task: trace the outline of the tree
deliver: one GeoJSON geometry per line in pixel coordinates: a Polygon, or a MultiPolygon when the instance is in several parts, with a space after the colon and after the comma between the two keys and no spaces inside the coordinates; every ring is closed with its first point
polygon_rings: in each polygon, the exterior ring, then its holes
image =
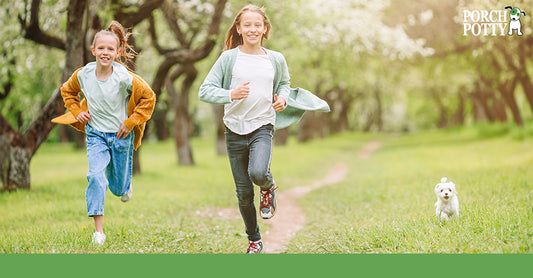
{"type": "Polygon", "coordinates": [[[194,161],[189,140],[191,129],[192,116],[189,111],[189,99],[192,85],[198,73],[195,64],[209,55],[216,43],[223,12],[226,4],[226,0],[218,0],[212,4],[207,1],[200,1],[192,2],[167,0],[160,9],[177,47],[163,47],[159,42],[155,19],[151,17],[149,31],[151,35],[153,45],[160,55],[164,56],[164,60],[159,66],[152,84],[153,89],[157,96],[160,96],[164,87],[167,89],[171,105],[174,109],[175,115],[173,127],[179,165],[193,165],[194,161]],[[175,90],[174,83],[183,76],[180,91],[175,90]]]}
{"type": "MultiPolygon", "coordinates": [[[[385,129],[384,118],[387,113],[391,113],[398,86],[398,75],[402,74],[400,63],[412,57],[432,55],[432,49],[426,48],[423,41],[411,39],[400,24],[385,25],[385,10],[389,4],[380,1],[306,1],[306,5],[294,17],[297,22],[290,32],[295,38],[302,38],[299,42],[290,41],[293,47],[283,53],[290,59],[289,65],[297,65],[290,68],[292,79],[305,86],[315,89],[314,93],[327,100],[333,112],[320,115],[326,118],[329,133],[339,132],[354,126],[356,121],[360,121],[362,129],[372,129],[381,130],[385,129]],[[349,119],[356,107],[361,108],[357,111],[358,119],[349,119]]],[[[311,129],[321,133],[321,129],[312,124],[301,124],[300,129],[311,129]]],[[[313,131],[299,130],[301,134],[309,134],[313,131]]],[[[311,138],[308,135],[300,138],[311,138]]]]}
{"type": "MultiPolygon", "coordinates": [[[[435,118],[438,126],[442,127],[454,122],[460,110],[466,113],[471,110],[473,119],[487,121],[506,121],[512,118],[506,115],[510,111],[513,121],[520,126],[523,122],[515,94],[520,83],[532,111],[533,85],[529,76],[533,41],[529,36],[518,38],[507,36],[463,36],[463,10],[502,10],[510,3],[499,0],[442,1],[434,0],[426,0],[422,1],[393,1],[388,13],[388,24],[402,24],[410,37],[426,40],[426,45],[436,50],[433,56],[414,65],[420,68],[421,74],[428,80],[427,85],[435,84],[435,87],[427,86],[425,97],[434,100],[434,104],[442,114],[435,118]],[[428,66],[434,69],[446,68],[445,72],[428,75],[428,66]]],[[[517,1],[512,5],[522,7],[530,5],[530,1],[517,1]]],[[[525,34],[531,33],[531,27],[523,25],[525,34]]],[[[423,90],[422,85],[416,90],[423,90]]]]}
{"type": "MultiPolygon", "coordinates": [[[[50,119],[61,114],[64,110],[59,89],[56,89],[38,117],[23,134],[14,129],[9,122],[0,113],[0,128],[2,132],[0,136],[0,177],[3,184],[2,191],[20,189],[30,189],[30,177],[29,164],[33,155],[46,138],[53,127],[50,119]]],[[[27,19],[27,14],[23,17],[19,16],[23,29],[24,37],[57,48],[64,48],[66,53],[66,60],[63,75],[63,81],[75,69],[83,64],[82,44],[83,40],[83,21],[79,20],[85,14],[86,0],[70,0],[67,7],[67,19],[66,40],[62,41],[42,31],[39,26],[39,12],[40,0],[33,0],[30,10],[29,23],[27,19]]]]}

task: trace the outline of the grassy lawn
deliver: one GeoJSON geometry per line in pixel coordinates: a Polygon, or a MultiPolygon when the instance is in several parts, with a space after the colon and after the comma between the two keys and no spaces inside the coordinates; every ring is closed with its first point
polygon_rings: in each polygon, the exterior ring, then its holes
{"type": "Polygon", "coordinates": [[[342,155],[350,170],[345,181],[310,193],[300,202],[308,214],[307,225],[291,243],[288,253],[325,253],[533,253],[533,154],[531,141],[516,141],[507,136],[478,140],[480,132],[473,130],[449,132],[430,132],[422,134],[385,139],[381,148],[366,160],[356,159],[356,149],[348,150],[342,155]],[[455,183],[459,194],[461,216],[459,220],[442,223],[436,218],[434,204],[436,200],[433,189],[443,175],[455,183]]]}
{"type": "MultiPolygon", "coordinates": [[[[322,179],[336,163],[345,163],[349,169],[344,181],[315,190],[297,201],[308,215],[306,225],[289,244],[288,253],[532,253],[533,249],[533,170],[532,139],[514,140],[512,135],[483,136],[475,129],[451,131],[426,132],[413,135],[389,135],[346,133],[302,144],[290,140],[288,145],[274,148],[272,170],[281,191],[298,186],[311,185],[316,179],[322,179]],[[434,205],[436,199],[432,189],[444,175],[457,185],[461,209],[461,219],[442,224],[436,219],[434,205]],[[357,152],[373,139],[381,142],[381,148],[365,159],[358,158],[357,152]]],[[[144,142],[140,156],[143,173],[133,178],[134,193],[131,202],[123,203],[109,192],[106,197],[105,220],[106,245],[100,247],[91,245],[90,240],[94,227],[92,220],[86,216],[85,197],[87,163],[84,150],[74,150],[70,145],[50,144],[42,146],[31,163],[32,190],[0,194],[0,253],[242,253],[247,243],[242,220],[238,218],[209,217],[203,212],[226,208],[238,208],[227,158],[216,156],[212,139],[194,139],[193,144],[196,167],[178,166],[173,142],[144,142]]],[[[269,228],[265,222],[259,221],[262,232],[269,228]]]]}

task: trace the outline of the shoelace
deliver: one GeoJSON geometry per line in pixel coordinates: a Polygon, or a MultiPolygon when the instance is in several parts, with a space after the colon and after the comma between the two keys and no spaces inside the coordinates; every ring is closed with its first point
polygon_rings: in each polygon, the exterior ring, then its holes
{"type": "Polygon", "coordinates": [[[254,253],[258,253],[260,248],[260,244],[255,242],[251,241],[247,250],[247,253],[253,252],[254,253]]]}
{"type": "Polygon", "coordinates": [[[271,193],[276,189],[276,186],[272,186],[267,192],[261,191],[261,193],[263,198],[261,198],[262,206],[265,207],[270,207],[270,206],[272,203],[272,197],[271,193]]]}

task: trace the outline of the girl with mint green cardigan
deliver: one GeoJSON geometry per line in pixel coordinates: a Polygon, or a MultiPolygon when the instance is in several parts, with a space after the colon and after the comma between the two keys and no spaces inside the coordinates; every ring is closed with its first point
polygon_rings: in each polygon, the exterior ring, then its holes
{"type": "Polygon", "coordinates": [[[271,27],[270,22],[263,9],[253,5],[246,5],[237,15],[226,36],[225,50],[214,64],[200,88],[199,93],[200,100],[214,104],[224,104],[224,117],[226,144],[231,168],[235,183],[240,212],[244,222],[249,243],[246,253],[261,253],[263,246],[259,230],[254,202],[254,183],[260,187],[260,216],[265,219],[273,218],[276,208],[275,190],[277,186],[270,171],[274,127],[283,128],[300,120],[305,110],[329,111],[328,104],[304,89],[291,89],[289,72],[284,56],[280,53],[262,47],[263,38],[268,38],[271,27]]]}

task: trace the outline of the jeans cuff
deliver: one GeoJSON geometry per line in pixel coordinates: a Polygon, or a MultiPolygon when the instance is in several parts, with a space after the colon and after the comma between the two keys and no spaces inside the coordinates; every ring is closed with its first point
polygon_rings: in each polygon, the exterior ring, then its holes
{"type": "Polygon", "coordinates": [[[91,217],[99,215],[104,215],[104,212],[102,211],[95,211],[91,212],[88,212],[88,217],[91,217]]]}

